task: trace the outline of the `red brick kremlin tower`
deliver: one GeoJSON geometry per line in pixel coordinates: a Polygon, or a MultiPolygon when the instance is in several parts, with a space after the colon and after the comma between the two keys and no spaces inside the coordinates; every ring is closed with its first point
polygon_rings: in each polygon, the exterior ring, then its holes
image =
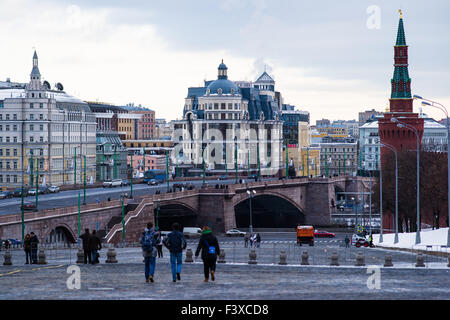
{"type": "MultiPolygon", "coordinates": [[[[379,120],[379,134],[381,143],[386,143],[395,147],[399,153],[402,150],[417,150],[417,139],[415,133],[409,129],[404,127],[398,127],[396,123],[392,122],[391,118],[395,117],[400,121],[413,127],[419,132],[419,145],[421,142],[423,133],[424,123],[423,119],[418,117],[418,113],[413,113],[413,99],[411,93],[411,79],[408,72],[408,46],[406,45],[405,34],[403,24],[402,12],[399,9],[400,17],[396,43],[394,47],[394,74],[391,80],[391,95],[389,112],[384,113],[384,118],[379,120]]],[[[384,155],[391,152],[388,148],[381,148],[381,161],[383,162],[384,155]]]]}

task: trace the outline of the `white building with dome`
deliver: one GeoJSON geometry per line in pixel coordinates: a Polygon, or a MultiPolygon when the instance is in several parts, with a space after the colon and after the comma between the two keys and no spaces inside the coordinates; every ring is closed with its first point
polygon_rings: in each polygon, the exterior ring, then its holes
{"type": "Polygon", "coordinates": [[[172,163],[185,167],[184,175],[199,175],[203,169],[203,160],[207,169],[210,173],[223,174],[227,172],[230,175],[235,173],[236,167],[239,172],[256,173],[259,169],[262,175],[272,175],[277,174],[282,166],[282,128],[283,122],[279,120],[281,101],[280,94],[275,91],[275,81],[265,72],[254,83],[241,81],[235,82],[228,79],[228,67],[222,62],[218,68],[218,79],[213,81],[205,81],[205,86],[189,88],[184,107],[182,120],[173,121],[174,129],[173,140],[175,144],[174,151],[171,156],[172,163]]]}

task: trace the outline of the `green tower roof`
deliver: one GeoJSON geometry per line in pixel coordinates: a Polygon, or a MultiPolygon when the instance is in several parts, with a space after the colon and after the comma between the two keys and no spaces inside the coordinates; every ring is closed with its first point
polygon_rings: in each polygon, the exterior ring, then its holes
{"type": "Polygon", "coordinates": [[[400,19],[399,22],[397,35],[396,46],[406,46],[406,42],[404,29],[402,15],[400,15],[400,19]]]}

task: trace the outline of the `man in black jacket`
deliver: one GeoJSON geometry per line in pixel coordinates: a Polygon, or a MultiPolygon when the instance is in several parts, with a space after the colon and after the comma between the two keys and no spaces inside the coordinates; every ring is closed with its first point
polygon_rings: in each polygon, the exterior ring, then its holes
{"type": "Polygon", "coordinates": [[[38,238],[34,232],[32,232],[30,233],[31,237],[30,240],[31,252],[31,256],[32,264],[37,264],[38,260],[37,257],[38,245],[39,241],[38,238]]]}
{"type": "Polygon", "coordinates": [[[199,241],[195,254],[196,260],[201,250],[202,251],[201,256],[204,264],[204,268],[205,282],[208,282],[209,278],[209,274],[211,274],[211,280],[214,281],[215,279],[215,273],[217,256],[220,252],[220,249],[217,238],[213,235],[211,230],[208,226],[204,226],[202,230],[202,234],[199,241]]]}
{"type": "Polygon", "coordinates": [[[90,237],[89,229],[85,229],[85,233],[79,236],[82,240],[82,244],[84,253],[84,264],[87,264],[88,261],[90,265],[92,262],[91,258],[91,253],[89,245],[89,241],[90,237]]]}
{"type": "Polygon", "coordinates": [[[99,237],[97,236],[96,231],[97,230],[93,230],[92,234],[90,235],[89,242],[89,249],[91,253],[91,263],[94,264],[99,263],[98,254],[98,250],[101,250],[101,241],[99,237]]]}

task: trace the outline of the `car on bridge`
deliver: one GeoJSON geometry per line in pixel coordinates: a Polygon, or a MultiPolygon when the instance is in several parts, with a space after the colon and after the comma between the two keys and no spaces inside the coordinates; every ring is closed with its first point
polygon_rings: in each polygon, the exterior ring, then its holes
{"type": "Polygon", "coordinates": [[[60,192],[60,188],[57,186],[50,186],[48,189],[50,193],[56,193],[60,192]]]}
{"type": "Polygon", "coordinates": [[[160,184],[160,181],[156,179],[151,179],[146,183],[150,186],[156,185],[160,184]]]}
{"type": "Polygon", "coordinates": [[[243,236],[241,237],[245,236],[246,232],[241,231],[237,229],[231,229],[226,232],[226,236],[230,236],[228,237],[235,236],[243,236]]]}
{"type": "Polygon", "coordinates": [[[335,234],[331,232],[326,231],[322,231],[316,230],[314,232],[314,237],[323,238],[321,237],[330,238],[334,238],[335,236],[335,234]]]}
{"type": "Polygon", "coordinates": [[[227,175],[222,175],[220,176],[219,176],[218,180],[227,180],[227,175]]]}
{"type": "Polygon", "coordinates": [[[11,198],[13,198],[14,195],[13,192],[9,191],[4,191],[0,193],[0,199],[11,198]]]}
{"type": "Polygon", "coordinates": [[[124,179],[123,181],[122,179],[122,186],[130,186],[131,183],[130,180],[128,180],[124,179]]]}
{"type": "Polygon", "coordinates": [[[34,202],[25,202],[23,206],[23,209],[26,210],[36,210],[36,206],[34,202]]]}
{"type": "MultiPolygon", "coordinates": [[[[20,187],[18,188],[16,188],[13,193],[14,197],[21,197],[22,195],[22,188],[20,187]]],[[[24,193],[24,197],[25,197],[29,194],[28,193],[29,188],[25,187],[23,189],[24,193]]]]}
{"type": "Polygon", "coordinates": [[[123,185],[122,179],[115,179],[111,180],[105,180],[103,183],[103,188],[109,187],[110,188],[115,187],[119,187],[123,185]]]}

